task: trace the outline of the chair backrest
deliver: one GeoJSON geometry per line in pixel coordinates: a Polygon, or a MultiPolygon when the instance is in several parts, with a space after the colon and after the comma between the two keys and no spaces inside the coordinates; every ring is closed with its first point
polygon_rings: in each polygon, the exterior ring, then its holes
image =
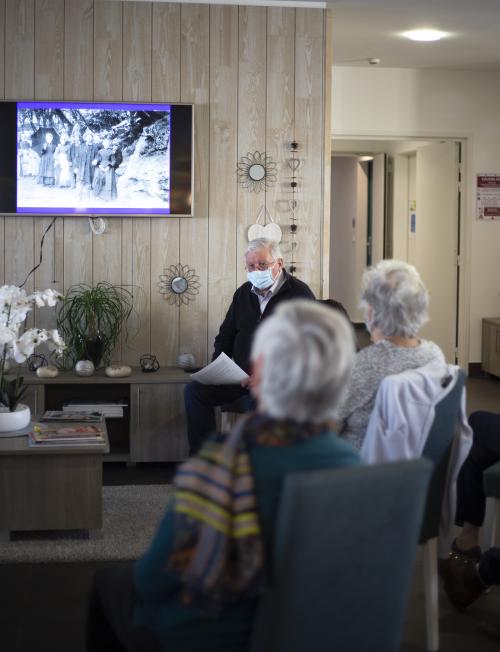
{"type": "Polygon", "coordinates": [[[440,402],[436,403],[434,419],[422,455],[434,464],[434,468],[429,487],[420,538],[421,543],[438,535],[442,509],[443,500],[445,492],[451,451],[454,437],[457,431],[461,401],[465,378],[463,371],[459,370],[453,381],[454,385],[440,402]]]}
{"type": "Polygon", "coordinates": [[[398,652],[400,645],[401,633],[412,568],[432,464],[421,459],[367,467],[352,467],[343,469],[290,474],[286,479],[279,511],[274,545],[270,584],[260,603],[252,635],[251,652],[304,652],[324,650],[339,652],[398,652]]]}

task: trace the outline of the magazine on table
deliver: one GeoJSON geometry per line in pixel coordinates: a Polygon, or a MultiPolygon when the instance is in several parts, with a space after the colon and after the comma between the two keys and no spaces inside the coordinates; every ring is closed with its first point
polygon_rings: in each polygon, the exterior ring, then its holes
{"type": "Polygon", "coordinates": [[[70,426],[49,426],[43,423],[34,425],[33,431],[29,433],[29,440],[28,442],[30,446],[46,445],[85,444],[94,444],[105,443],[104,433],[102,429],[97,426],[90,424],[82,424],[70,426]]]}
{"type": "Polygon", "coordinates": [[[47,410],[39,420],[43,422],[73,422],[96,423],[103,422],[103,415],[97,411],[92,413],[86,412],[72,411],[72,412],[60,410],[47,410]]]}

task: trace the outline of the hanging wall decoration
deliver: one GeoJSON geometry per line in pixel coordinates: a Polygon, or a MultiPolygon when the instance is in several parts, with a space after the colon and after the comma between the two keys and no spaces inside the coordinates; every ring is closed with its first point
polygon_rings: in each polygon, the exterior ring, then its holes
{"type": "Polygon", "coordinates": [[[295,213],[297,206],[296,194],[298,186],[298,178],[297,174],[301,164],[300,160],[297,156],[299,146],[297,141],[293,140],[290,144],[290,156],[287,162],[291,172],[290,189],[291,187],[291,198],[288,203],[290,215],[290,226],[289,226],[291,237],[291,258],[288,270],[292,276],[297,271],[296,260],[296,249],[297,245],[296,236],[298,228],[296,215],[295,213]]]}
{"type": "Polygon", "coordinates": [[[257,215],[256,222],[250,226],[247,233],[248,241],[249,241],[259,238],[267,238],[273,240],[278,243],[282,240],[282,231],[279,225],[275,222],[266,206],[262,206],[257,215]]]}
{"type": "Polygon", "coordinates": [[[237,166],[238,181],[241,186],[257,193],[273,186],[276,182],[277,177],[276,164],[265,152],[254,151],[256,152],[248,152],[246,156],[242,156],[237,166]]]}
{"type": "Polygon", "coordinates": [[[179,264],[171,266],[160,275],[159,286],[159,292],[165,298],[168,303],[179,305],[184,304],[186,305],[195,298],[199,291],[200,286],[199,277],[194,270],[187,265],[179,264]]]}

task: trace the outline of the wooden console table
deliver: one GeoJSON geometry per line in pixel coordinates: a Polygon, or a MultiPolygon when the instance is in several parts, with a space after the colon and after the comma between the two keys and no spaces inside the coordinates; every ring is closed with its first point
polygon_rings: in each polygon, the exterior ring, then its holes
{"type": "Polygon", "coordinates": [[[47,530],[100,529],[102,525],[102,456],[109,451],[109,443],[105,424],[103,423],[106,443],[82,445],[52,445],[48,447],[29,447],[27,436],[0,437],[0,538],[8,538],[10,531],[47,530]]]}
{"type": "Polygon", "coordinates": [[[77,376],[73,371],[62,372],[54,379],[38,378],[35,373],[27,371],[23,374],[25,383],[29,389],[22,401],[30,405],[32,414],[42,414],[46,409],[59,410],[65,401],[73,399],[91,402],[124,399],[127,405],[123,419],[107,419],[111,451],[106,461],[154,462],[180,461],[188,457],[188,446],[183,394],[185,385],[191,380],[189,374],[175,367],[165,367],[154,373],[144,373],[138,368],[133,369],[132,375],[124,378],[109,378],[102,369],[88,377],[77,376]]]}

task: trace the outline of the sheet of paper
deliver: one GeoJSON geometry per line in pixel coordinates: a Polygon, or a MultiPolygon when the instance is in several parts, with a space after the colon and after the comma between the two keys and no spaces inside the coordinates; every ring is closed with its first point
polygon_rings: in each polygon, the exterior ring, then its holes
{"type": "Polygon", "coordinates": [[[248,378],[248,374],[241,369],[238,365],[223,352],[215,360],[199,371],[191,374],[191,378],[203,384],[210,385],[225,385],[240,384],[244,379],[248,378]]]}

